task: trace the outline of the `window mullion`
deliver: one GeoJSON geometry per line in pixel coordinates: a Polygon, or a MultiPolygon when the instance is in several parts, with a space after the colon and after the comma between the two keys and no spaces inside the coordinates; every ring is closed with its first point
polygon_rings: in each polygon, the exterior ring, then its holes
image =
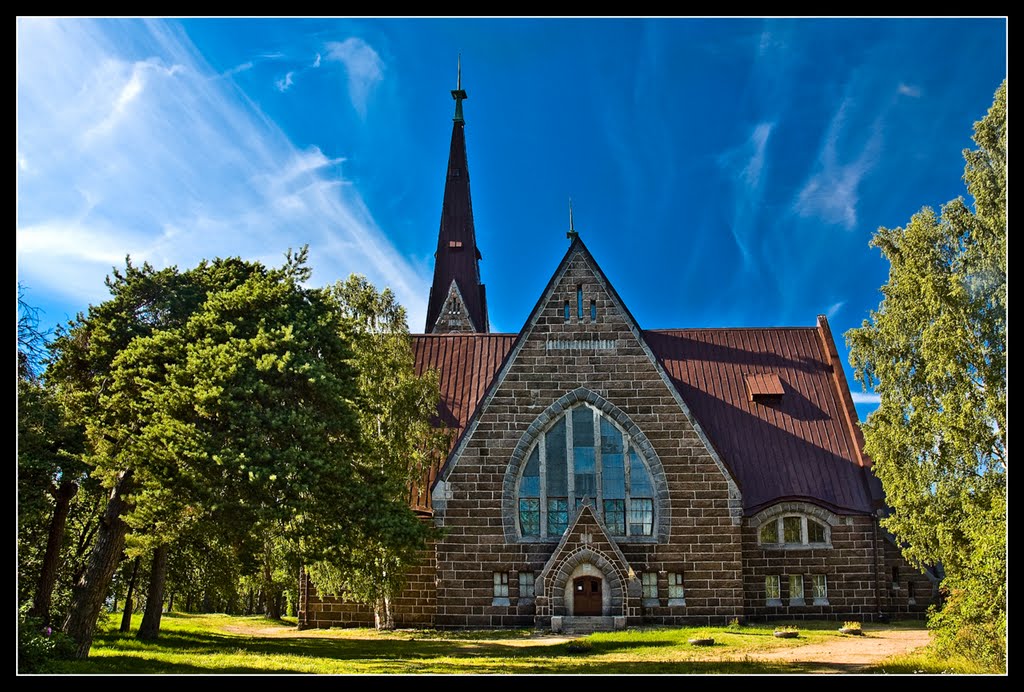
{"type": "Polygon", "coordinates": [[[600,415],[597,409],[593,409],[594,444],[595,454],[595,479],[596,488],[594,513],[601,518],[602,523],[605,523],[603,509],[603,490],[601,445],[602,435],[601,437],[600,415]]]}
{"type": "Polygon", "coordinates": [[[623,458],[625,485],[624,516],[624,535],[629,536],[630,532],[631,492],[631,488],[630,437],[624,432],[622,433],[623,451],[623,458]]]}
{"type": "Polygon", "coordinates": [[[539,462],[540,468],[539,472],[540,492],[540,537],[547,537],[547,499],[546,444],[546,433],[540,435],[539,446],[539,462]]]}
{"type": "Polygon", "coordinates": [[[573,426],[573,417],[570,410],[565,413],[566,427],[566,434],[565,438],[567,466],[567,489],[568,493],[567,504],[567,513],[571,517],[575,509],[575,484],[574,461],[573,426]]]}

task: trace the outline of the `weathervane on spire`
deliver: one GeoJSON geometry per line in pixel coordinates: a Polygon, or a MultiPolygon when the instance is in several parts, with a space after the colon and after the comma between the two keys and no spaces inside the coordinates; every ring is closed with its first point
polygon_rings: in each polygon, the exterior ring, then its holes
{"type": "Polygon", "coordinates": [[[566,237],[571,240],[575,240],[578,236],[578,232],[574,228],[573,210],[572,205],[571,197],[569,197],[569,210],[570,228],[568,232],[566,233],[566,237]]]}
{"type": "Polygon", "coordinates": [[[456,102],[455,115],[453,119],[456,122],[464,122],[462,107],[462,101],[468,98],[466,91],[461,88],[461,53],[459,53],[458,62],[458,66],[457,89],[451,91],[451,95],[456,102]]]}

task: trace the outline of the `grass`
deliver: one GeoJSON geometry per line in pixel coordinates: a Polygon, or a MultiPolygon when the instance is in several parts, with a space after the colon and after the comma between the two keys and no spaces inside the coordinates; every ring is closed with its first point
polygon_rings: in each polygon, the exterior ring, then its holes
{"type": "Polygon", "coordinates": [[[948,658],[938,656],[930,647],[905,655],[893,656],[865,669],[861,672],[880,674],[965,674],[969,675],[988,674],[1006,674],[1005,670],[990,670],[976,663],[960,657],[948,658]]]}
{"type": "Polygon", "coordinates": [[[593,634],[581,639],[591,646],[585,656],[567,652],[565,641],[525,630],[464,632],[460,631],[402,630],[381,633],[367,628],[294,631],[295,621],[279,623],[262,618],[169,613],[163,616],[161,636],[154,642],[141,642],[133,636],[140,619],[135,617],[131,634],[117,633],[118,617],[103,624],[95,636],[90,656],[87,660],[60,662],[58,672],[72,674],[413,674],[510,674],[740,673],[745,674],[808,672],[800,663],[751,661],[746,655],[758,651],[827,641],[840,637],[833,622],[800,622],[800,640],[775,639],[772,624],[721,627],[648,628],[593,634]],[[688,638],[714,637],[714,646],[690,647],[688,638]],[[273,637],[275,630],[290,631],[289,637],[273,637]]]}

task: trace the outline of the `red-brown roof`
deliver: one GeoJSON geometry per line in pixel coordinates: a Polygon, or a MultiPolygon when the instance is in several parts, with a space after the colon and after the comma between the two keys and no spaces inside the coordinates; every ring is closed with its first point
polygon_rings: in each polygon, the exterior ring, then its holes
{"type": "MultiPolygon", "coordinates": [[[[473,413],[516,338],[514,334],[447,333],[412,335],[416,374],[421,375],[431,368],[438,371],[441,398],[438,409],[439,423],[452,430],[451,445],[460,437],[473,413]]],[[[429,510],[431,506],[429,490],[423,494],[414,488],[412,505],[418,509],[429,510]]],[[[440,459],[437,466],[430,469],[421,487],[429,489],[433,485],[439,466],[445,459],[440,459]]]]}
{"type": "Polygon", "coordinates": [[[645,331],[643,336],[661,363],[685,403],[740,486],[746,513],[753,513],[774,502],[784,499],[813,499],[834,509],[870,512],[873,507],[871,493],[833,367],[842,367],[829,357],[821,328],[739,328],[735,329],[694,329],[645,331]],[[753,401],[748,394],[749,375],[773,375],[782,386],[782,398],[753,401]]]}
{"type": "MultiPolygon", "coordinates": [[[[815,328],[684,329],[643,331],[643,337],[741,489],[746,514],[753,514],[775,501],[804,498],[841,511],[870,512],[877,507],[877,480],[865,471],[870,460],[862,459],[854,425],[856,419],[840,364],[836,360],[826,322],[815,328]],[[769,390],[781,385],[783,396],[752,402],[748,385],[752,381],[769,390]]],[[[438,410],[441,422],[453,429],[452,446],[461,434],[513,344],[516,334],[446,334],[413,336],[417,374],[431,368],[440,372],[441,403],[438,410]]],[[[424,487],[431,487],[438,471],[432,469],[424,487]]],[[[419,506],[429,510],[428,496],[419,506]]]]}

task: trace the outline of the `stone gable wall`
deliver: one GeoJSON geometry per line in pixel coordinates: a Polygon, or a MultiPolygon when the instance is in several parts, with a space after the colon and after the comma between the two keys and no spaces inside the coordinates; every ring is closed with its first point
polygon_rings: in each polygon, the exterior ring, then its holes
{"type": "Polygon", "coordinates": [[[645,614],[646,623],[723,622],[743,612],[740,527],[732,519],[728,482],[650,359],[581,254],[577,253],[540,313],[532,330],[489,403],[446,481],[447,500],[434,508],[447,533],[437,545],[438,584],[436,624],[443,627],[533,626],[537,603],[522,604],[512,595],[514,580],[510,573],[510,606],[493,606],[493,572],[542,571],[557,543],[523,543],[506,541],[502,502],[506,469],[516,447],[532,423],[553,403],[568,392],[584,387],[616,406],[645,434],[662,465],[668,488],[668,507],[658,507],[670,517],[667,543],[618,543],[621,550],[636,571],[686,568],[686,607],[662,607],[645,614]],[[583,320],[577,317],[577,289],[583,285],[583,320]],[[589,301],[596,301],[597,319],[591,323],[589,301]],[[564,321],[564,302],[570,303],[570,321],[564,321]]]}

